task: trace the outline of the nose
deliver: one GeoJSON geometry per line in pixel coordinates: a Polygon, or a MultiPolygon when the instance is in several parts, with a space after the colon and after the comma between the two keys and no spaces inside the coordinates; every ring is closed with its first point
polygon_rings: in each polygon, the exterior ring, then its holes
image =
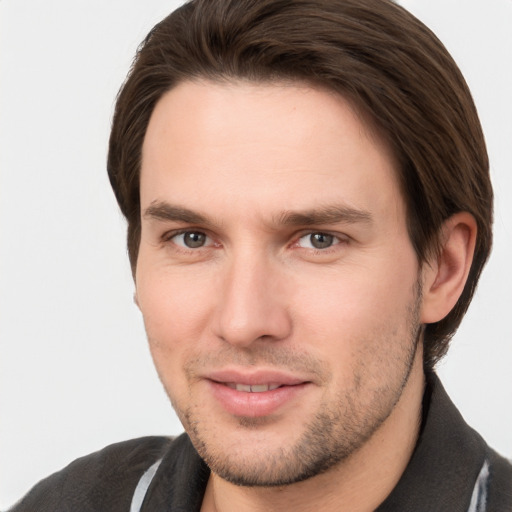
{"type": "Polygon", "coordinates": [[[234,258],[228,265],[222,280],[221,295],[218,300],[214,324],[215,334],[229,344],[247,348],[257,340],[276,341],[285,339],[291,332],[292,324],[287,301],[285,280],[282,272],[277,268],[278,264],[270,262],[263,256],[258,257],[253,256],[234,258]]]}

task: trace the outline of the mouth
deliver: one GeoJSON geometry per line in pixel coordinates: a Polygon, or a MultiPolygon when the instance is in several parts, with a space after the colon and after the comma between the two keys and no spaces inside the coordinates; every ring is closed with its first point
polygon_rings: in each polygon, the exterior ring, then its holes
{"type": "Polygon", "coordinates": [[[268,416],[286,411],[289,406],[296,404],[306,391],[312,388],[312,382],[304,379],[277,372],[261,372],[249,373],[244,375],[240,372],[218,372],[205,379],[209,386],[209,390],[215,401],[228,414],[238,417],[248,417],[252,418],[268,416]]]}

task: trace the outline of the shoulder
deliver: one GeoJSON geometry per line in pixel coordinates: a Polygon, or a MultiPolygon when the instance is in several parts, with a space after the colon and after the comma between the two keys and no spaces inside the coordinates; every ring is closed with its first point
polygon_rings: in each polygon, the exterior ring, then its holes
{"type": "Polygon", "coordinates": [[[41,481],[13,508],[11,512],[46,511],[63,512],[80,510],[82,512],[108,510],[112,512],[129,510],[134,490],[142,474],[153,464],[164,455],[173,443],[173,439],[165,437],[144,437],[110,445],[103,449],[74,461],[65,468],[41,481]]]}
{"type": "Polygon", "coordinates": [[[463,487],[463,480],[467,480],[471,490],[471,503],[468,510],[472,512],[480,511],[493,512],[512,511],[512,462],[500,455],[488,445],[481,435],[469,426],[451,401],[437,377],[431,375],[426,378],[432,391],[428,421],[431,421],[431,428],[434,432],[436,441],[443,440],[439,443],[430,443],[431,449],[437,444],[441,451],[455,462],[451,470],[446,475],[446,480],[453,487],[458,486],[463,487]],[[463,477],[457,485],[457,480],[463,477]]]}
{"type": "Polygon", "coordinates": [[[512,510],[512,462],[499,455],[493,450],[489,448],[487,456],[487,467],[484,467],[479,477],[481,486],[481,495],[485,500],[488,512],[497,511],[512,510]]]}

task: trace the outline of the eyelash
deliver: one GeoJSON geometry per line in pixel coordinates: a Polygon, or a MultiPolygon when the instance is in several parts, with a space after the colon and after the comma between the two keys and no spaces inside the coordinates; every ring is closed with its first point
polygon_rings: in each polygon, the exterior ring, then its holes
{"type": "Polygon", "coordinates": [[[300,235],[292,245],[292,246],[296,246],[310,251],[314,251],[315,254],[328,254],[334,250],[339,245],[347,242],[347,239],[339,235],[323,231],[310,231],[300,235]],[[320,235],[324,237],[328,237],[332,238],[332,242],[329,246],[324,248],[308,247],[300,247],[299,244],[302,239],[314,236],[315,235],[320,235]]]}
{"type": "MultiPolygon", "coordinates": [[[[162,242],[165,243],[169,243],[169,242],[173,243],[173,239],[179,236],[187,233],[204,235],[206,238],[212,240],[212,237],[208,233],[203,230],[199,229],[188,228],[186,229],[178,230],[165,233],[162,237],[162,242]]],[[[201,248],[208,247],[210,245],[201,246],[196,249],[192,248],[187,248],[174,242],[174,245],[180,249],[185,250],[194,251],[201,248]]]]}

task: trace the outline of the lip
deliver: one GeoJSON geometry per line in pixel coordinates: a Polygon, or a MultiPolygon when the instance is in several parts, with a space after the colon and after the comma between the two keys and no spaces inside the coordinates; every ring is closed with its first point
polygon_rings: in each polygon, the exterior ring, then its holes
{"type": "Polygon", "coordinates": [[[293,375],[285,372],[274,370],[232,370],[227,369],[208,373],[205,377],[209,380],[221,383],[236,383],[250,385],[259,385],[263,384],[274,383],[285,386],[294,386],[309,381],[309,379],[293,375]]]}
{"type": "Polygon", "coordinates": [[[268,416],[277,412],[299,398],[312,383],[306,379],[277,371],[240,371],[224,370],[209,373],[205,379],[213,396],[227,413],[236,416],[254,418],[268,416]],[[229,386],[235,383],[250,386],[259,386],[267,384],[280,385],[275,389],[258,392],[239,391],[229,386]]]}

